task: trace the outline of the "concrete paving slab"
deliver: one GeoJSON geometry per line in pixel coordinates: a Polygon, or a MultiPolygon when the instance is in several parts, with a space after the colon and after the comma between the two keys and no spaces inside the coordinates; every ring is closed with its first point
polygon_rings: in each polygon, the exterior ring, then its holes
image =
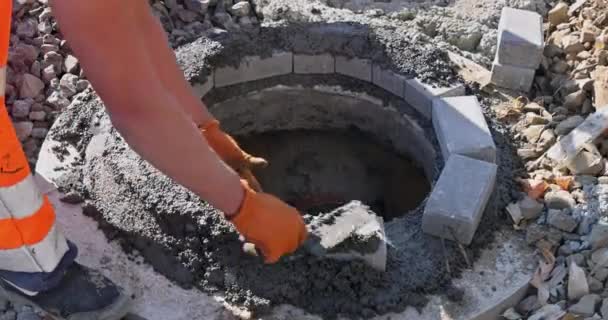
{"type": "Polygon", "coordinates": [[[536,12],[506,7],[502,9],[498,30],[497,52],[496,56],[498,63],[505,65],[509,65],[523,68],[536,69],[539,65],[541,61],[543,48],[542,17],[536,12]]]}
{"type": "Polygon", "coordinates": [[[459,155],[454,153],[447,162],[426,204],[423,216],[422,227],[424,232],[432,235],[450,240],[454,240],[467,245],[471,243],[484,211],[488,200],[494,189],[497,168],[495,164],[459,155]]]}
{"type": "Polygon", "coordinates": [[[435,131],[443,156],[446,161],[454,154],[458,154],[485,161],[495,163],[496,159],[496,147],[476,96],[461,96],[459,97],[438,98],[433,101],[433,115],[432,120],[435,131]]]}
{"type": "Polygon", "coordinates": [[[493,62],[490,81],[500,87],[514,90],[527,92],[530,90],[534,80],[535,69],[518,67],[510,65],[501,64],[496,61],[493,62]]]}
{"type": "Polygon", "coordinates": [[[293,68],[293,54],[290,52],[278,52],[269,57],[263,58],[256,56],[245,57],[241,62],[238,68],[228,67],[224,67],[216,68],[214,74],[215,76],[214,83],[216,87],[224,87],[230,85],[267,78],[291,73],[293,68]]]}
{"type": "Polygon", "coordinates": [[[377,65],[373,65],[373,74],[372,78],[374,84],[388,91],[401,98],[403,98],[405,94],[405,81],[408,79],[404,76],[394,72],[392,70],[384,69],[377,65]]]}
{"type": "Polygon", "coordinates": [[[336,73],[342,74],[348,76],[358,79],[370,82],[372,81],[372,63],[370,59],[349,58],[341,56],[335,56],[336,69],[336,73]]]}
{"type": "Polygon", "coordinates": [[[460,96],[465,94],[465,89],[463,85],[457,84],[451,87],[436,87],[424,83],[417,79],[408,79],[406,83],[404,99],[407,102],[429,120],[432,116],[432,101],[438,97],[445,97],[460,96]]]}
{"type": "Polygon", "coordinates": [[[299,74],[329,74],[335,72],[335,58],[330,54],[310,55],[294,54],[294,73],[299,74]]]}

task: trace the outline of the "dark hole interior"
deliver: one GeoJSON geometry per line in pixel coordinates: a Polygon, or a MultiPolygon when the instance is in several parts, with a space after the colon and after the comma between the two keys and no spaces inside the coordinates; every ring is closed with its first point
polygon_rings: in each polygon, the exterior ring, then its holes
{"type": "Polygon", "coordinates": [[[243,148],[254,155],[266,158],[271,163],[269,167],[256,170],[256,175],[265,191],[273,194],[294,206],[304,213],[313,214],[327,211],[340,206],[351,200],[359,200],[368,205],[378,214],[382,216],[388,221],[417,207],[430,191],[429,183],[421,168],[410,159],[401,155],[367,135],[354,129],[344,130],[321,131],[313,130],[275,131],[236,137],[243,148]]]}

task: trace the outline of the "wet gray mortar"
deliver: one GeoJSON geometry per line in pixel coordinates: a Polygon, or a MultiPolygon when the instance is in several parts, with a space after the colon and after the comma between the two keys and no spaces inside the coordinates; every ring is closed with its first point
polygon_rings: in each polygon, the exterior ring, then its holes
{"type": "MultiPolygon", "coordinates": [[[[195,286],[209,292],[220,292],[230,302],[246,307],[261,314],[273,305],[288,303],[330,319],[344,314],[352,318],[365,318],[393,311],[400,311],[409,306],[422,307],[426,302],[425,294],[442,293],[457,301],[461,294],[450,286],[450,280],[466,266],[456,247],[448,241],[445,253],[437,239],[424,235],[420,228],[423,203],[418,209],[388,223],[386,232],[393,245],[389,247],[387,273],[380,273],[358,262],[341,262],[313,259],[285,259],[276,265],[263,265],[258,258],[243,255],[237,233],[222,219],[216,210],[154,169],[130,150],[114,130],[106,138],[103,154],[84,160],[85,152],[94,132],[107,125],[108,119],[102,104],[93,93],[83,95],[59,118],[51,131],[51,138],[76,146],[84,159],[57,169],[68,172],[58,184],[65,190],[72,189],[81,192],[88,200],[84,208],[85,213],[96,218],[110,239],[117,239],[127,251],[137,249],[155,269],[184,287],[195,286]],[[445,271],[445,259],[450,261],[452,275],[445,271]]],[[[453,83],[456,79],[445,57],[440,51],[416,47],[392,32],[379,32],[362,25],[334,23],[330,24],[298,24],[266,27],[252,33],[231,33],[220,39],[201,38],[177,50],[178,59],[191,83],[202,83],[213,66],[237,65],[244,56],[269,56],[275,49],[309,54],[326,53],[370,59],[405,75],[444,85],[453,83]]],[[[503,217],[496,208],[502,208],[515,196],[514,173],[520,166],[510,145],[507,130],[496,123],[484,107],[498,150],[499,170],[495,195],[488,206],[469,253],[474,257],[491,242],[493,231],[501,226],[503,217]]],[[[302,85],[339,83],[344,88],[376,96],[386,103],[396,105],[399,111],[414,117],[432,140],[439,155],[430,124],[399,99],[372,85],[341,76],[311,77],[288,76],[264,80],[212,91],[206,99],[210,104],[252,90],[292,82],[302,85]]],[[[437,156],[434,180],[442,164],[437,156]]]]}

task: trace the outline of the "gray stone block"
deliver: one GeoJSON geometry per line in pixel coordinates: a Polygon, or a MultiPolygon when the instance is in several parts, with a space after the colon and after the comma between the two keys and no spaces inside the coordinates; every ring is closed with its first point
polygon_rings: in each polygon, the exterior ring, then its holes
{"type": "Polygon", "coordinates": [[[463,244],[470,244],[473,238],[490,196],[494,188],[497,169],[495,164],[486,162],[455,154],[449,158],[426,204],[423,216],[422,227],[425,233],[451,240],[455,240],[463,244]]]}
{"type": "Polygon", "coordinates": [[[400,74],[393,72],[392,70],[384,69],[377,65],[373,65],[373,74],[372,78],[374,84],[394,94],[399,97],[403,98],[405,94],[405,82],[407,79],[406,77],[400,74]]]}
{"type": "Polygon", "coordinates": [[[335,60],[333,56],[329,54],[313,55],[306,55],[294,54],[294,73],[299,74],[329,74],[335,72],[335,60]]]}
{"type": "Polygon", "coordinates": [[[460,83],[450,87],[436,87],[424,83],[417,79],[410,79],[406,81],[405,93],[404,100],[407,102],[429,120],[432,116],[432,101],[438,97],[443,97],[460,96],[465,94],[465,88],[460,83]]]}
{"type": "Polygon", "coordinates": [[[211,74],[207,76],[206,81],[203,83],[196,83],[192,86],[195,93],[197,97],[201,98],[205,96],[214,86],[214,76],[213,71],[211,74]]]}
{"type": "Polygon", "coordinates": [[[241,62],[238,68],[228,67],[222,67],[215,69],[215,87],[224,87],[230,85],[267,78],[291,73],[293,68],[293,56],[291,52],[278,52],[269,57],[263,58],[256,56],[245,57],[241,62]]]}
{"type": "Polygon", "coordinates": [[[536,12],[505,7],[501,13],[501,18],[499,23],[496,59],[500,64],[532,69],[536,69],[541,62],[543,47],[542,17],[536,12]]]}
{"type": "Polygon", "coordinates": [[[535,69],[524,68],[508,65],[501,64],[494,60],[491,73],[491,82],[497,85],[497,86],[509,89],[528,92],[533,84],[535,72],[535,69]]]}
{"type": "Polygon", "coordinates": [[[454,154],[458,154],[485,161],[494,163],[496,159],[496,147],[476,96],[461,96],[457,97],[439,98],[433,101],[433,115],[432,120],[435,131],[443,156],[446,161],[454,154]]]}
{"type": "Polygon", "coordinates": [[[372,81],[372,64],[370,59],[349,58],[341,56],[335,57],[336,69],[336,73],[342,74],[348,76],[358,79],[370,82],[372,81]]]}

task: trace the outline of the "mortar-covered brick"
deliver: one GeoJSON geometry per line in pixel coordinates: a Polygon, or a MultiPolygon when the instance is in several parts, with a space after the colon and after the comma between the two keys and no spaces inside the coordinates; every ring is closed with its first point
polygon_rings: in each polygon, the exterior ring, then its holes
{"type": "Polygon", "coordinates": [[[525,68],[509,65],[501,64],[495,60],[492,66],[491,77],[491,82],[500,87],[521,91],[529,91],[534,81],[535,69],[525,68]]]}
{"type": "Polygon", "coordinates": [[[479,103],[475,96],[460,96],[458,97],[439,98],[434,100],[433,105],[433,115],[432,120],[435,131],[443,156],[446,161],[454,154],[458,154],[485,161],[494,163],[496,159],[496,147],[489,129],[486,122],[479,103]]]}
{"type": "Polygon", "coordinates": [[[466,244],[470,244],[473,238],[495,184],[497,169],[495,164],[470,158],[465,156],[454,154],[448,160],[426,204],[422,221],[422,228],[425,233],[466,244]]]}
{"type": "Polygon", "coordinates": [[[407,78],[404,76],[394,72],[391,70],[381,68],[379,65],[373,65],[373,74],[372,78],[374,84],[402,98],[405,93],[405,82],[407,78]]]}
{"type": "Polygon", "coordinates": [[[291,73],[293,68],[293,56],[291,52],[275,52],[272,56],[264,58],[256,56],[245,57],[240,63],[238,68],[228,66],[215,69],[215,86],[220,87],[272,77],[291,73]]]}
{"type": "Polygon", "coordinates": [[[299,74],[329,74],[335,72],[335,60],[333,56],[329,54],[310,55],[296,54],[294,56],[294,73],[299,74]]]}
{"type": "Polygon", "coordinates": [[[370,82],[372,81],[372,63],[370,59],[349,58],[341,56],[337,56],[335,59],[336,67],[336,73],[342,74],[348,76],[358,79],[370,82]]]}
{"type": "Polygon", "coordinates": [[[422,114],[425,118],[430,119],[432,116],[432,101],[438,97],[448,97],[464,95],[465,93],[464,85],[458,84],[448,87],[437,87],[422,82],[418,79],[410,79],[405,81],[405,95],[403,99],[422,114]]]}
{"type": "Polygon", "coordinates": [[[498,41],[496,59],[501,64],[515,66],[523,68],[536,69],[540,63],[542,55],[543,48],[542,17],[536,12],[505,7],[502,11],[498,31],[498,41]]]}

